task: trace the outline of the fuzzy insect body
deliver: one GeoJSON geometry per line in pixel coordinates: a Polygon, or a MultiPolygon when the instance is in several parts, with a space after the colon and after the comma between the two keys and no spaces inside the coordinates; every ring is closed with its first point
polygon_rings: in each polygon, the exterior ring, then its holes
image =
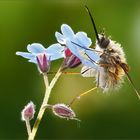
{"type": "MultiPolygon", "coordinates": [[[[97,85],[104,91],[112,90],[113,89],[117,89],[121,84],[124,80],[125,75],[127,75],[128,78],[131,83],[132,83],[130,78],[128,74],[129,68],[126,61],[125,54],[120,44],[108,38],[103,34],[98,34],[95,23],[91,14],[87,6],[86,5],[86,9],[89,15],[92,22],[96,37],[96,42],[94,51],[100,56],[100,58],[97,62],[96,60],[96,64],[98,64],[98,68],[94,68],[85,66],[81,69],[81,73],[83,77],[95,77],[96,79],[97,85]]],[[[91,56],[88,56],[88,53],[87,56],[91,59],[91,56]]],[[[94,64],[94,60],[91,60],[93,62],[94,64]]]]}
{"type": "MultiPolygon", "coordinates": [[[[124,79],[125,73],[128,72],[129,68],[128,67],[123,49],[122,50],[121,45],[110,39],[109,38],[109,42],[105,48],[103,45],[103,47],[98,44],[100,43],[96,42],[95,52],[96,51],[100,57],[100,60],[96,62],[100,67],[97,69],[92,68],[84,66],[81,71],[81,73],[83,76],[84,77],[95,77],[96,79],[97,85],[105,91],[112,90],[112,89],[116,89],[120,86],[124,79]]],[[[101,40],[105,37],[103,35],[99,35],[99,39],[101,40]]]]}
{"type": "MultiPolygon", "coordinates": [[[[124,77],[126,73],[129,69],[127,64],[124,52],[122,48],[121,49],[121,45],[110,39],[109,38],[109,42],[105,48],[101,46],[98,45],[98,42],[96,42],[96,47],[95,49],[100,56],[101,59],[98,62],[100,66],[100,67],[99,71],[95,72],[97,73],[95,77],[98,85],[100,87],[105,91],[112,90],[112,89],[116,89],[120,86],[124,79],[124,77]]],[[[105,38],[101,35],[99,35],[99,37],[100,39],[105,38]]]]}

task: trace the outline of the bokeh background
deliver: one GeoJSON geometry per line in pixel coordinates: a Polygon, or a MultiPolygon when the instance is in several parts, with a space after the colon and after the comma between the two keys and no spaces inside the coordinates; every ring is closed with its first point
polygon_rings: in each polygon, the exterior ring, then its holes
{"type": "MultiPolygon", "coordinates": [[[[73,0],[42,0],[38,1],[2,0],[0,2],[0,83],[0,139],[27,139],[25,124],[21,120],[20,112],[27,103],[31,100],[36,104],[36,111],[37,113],[44,95],[45,88],[42,77],[38,72],[35,65],[29,63],[24,59],[15,55],[15,51],[26,51],[26,45],[35,42],[41,43],[46,47],[56,42],[55,36],[54,35],[55,31],[59,31],[62,23],[67,23],[76,31],[84,31],[88,33],[88,36],[92,38],[94,45],[95,41],[95,36],[93,31],[91,22],[83,5],[87,4],[94,16],[99,32],[105,27],[106,34],[122,44],[129,64],[131,68],[130,74],[137,88],[140,90],[139,82],[140,82],[140,19],[140,1],[136,0],[73,0]]],[[[72,106],[76,113],[78,118],[82,120],[79,126],[76,121],[69,121],[55,117],[50,110],[46,111],[37,134],[36,139],[140,139],[140,102],[131,86],[126,79],[125,82],[120,90],[114,92],[109,94],[104,94],[98,90],[87,95],[76,102],[72,106]]],[[[92,78],[83,78],[79,75],[62,75],[52,92],[49,104],[62,103],[68,103],[77,94],[87,90],[95,86],[94,79],[92,78]]],[[[61,60],[52,63],[52,71],[56,71],[61,63],[61,60]]],[[[78,72],[81,67],[68,71],[74,71],[78,72]]],[[[50,74],[50,79],[54,76],[50,74]]],[[[32,125],[35,120],[32,120],[32,125]]]]}

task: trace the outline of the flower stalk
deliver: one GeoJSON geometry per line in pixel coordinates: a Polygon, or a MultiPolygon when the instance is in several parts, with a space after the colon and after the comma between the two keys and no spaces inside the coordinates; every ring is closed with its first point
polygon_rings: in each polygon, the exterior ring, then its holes
{"type": "Polygon", "coordinates": [[[38,129],[40,123],[44,114],[45,110],[44,105],[48,104],[48,102],[52,89],[59,78],[62,72],[61,71],[61,66],[58,71],[52,80],[49,86],[48,82],[49,84],[48,80],[47,75],[44,74],[44,80],[46,88],[45,95],[41,106],[36,120],[33,127],[31,132],[28,138],[28,140],[34,140],[36,133],[38,129]]]}
{"type": "Polygon", "coordinates": [[[26,127],[28,135],[29,136],[31,132],[31,128],[30,121],[28,118],[27,120],[25,120],[26,127]]]}

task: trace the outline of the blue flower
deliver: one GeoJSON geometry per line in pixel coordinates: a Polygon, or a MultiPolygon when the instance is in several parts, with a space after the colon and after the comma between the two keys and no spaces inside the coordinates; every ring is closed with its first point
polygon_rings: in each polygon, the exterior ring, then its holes
{"type": "Polygon", "coordinates": [[[49,70],[49,66],[50,62],[51,61],[62,58],[65,56],[64,53],[64,47],[62,46],[58,43],[52,45],[47,48],[44,48],[41,44],[37,43],[33,43],[33,44],[30,45],[30,43],[27,47],[28,52],[16,52],[16,56],[17,55],[21,56],[27,59],[29,60],[27,61],[37,64],[41,72],[45,72],[49,70]]]}
{"type": "Polygon", "coordinates": [[[68,48],[69,48],[70,51],[81,60],[82,64],[87,66],[96,68],[99,66],[95,63],[100,59],[100,57],[94,50],[89,48],[90,47],[92,43],[90,38],[88,38],[86,33],[84,32],[78,32],[75,34],[71,28],[71,27],[65,24],[62,24],[61,29],[62,34],[58,32],[55,33],[56,38],[58,42],[62,45],[64,45],[68,48]]]}

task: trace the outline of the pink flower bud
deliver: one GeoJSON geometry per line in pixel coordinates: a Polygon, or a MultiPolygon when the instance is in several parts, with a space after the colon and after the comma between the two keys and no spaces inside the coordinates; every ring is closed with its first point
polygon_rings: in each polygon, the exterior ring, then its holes
{"type": "Polygon", "coordinates": [[[72,53],[68,48],[65,48],[65,57],[63,67],[66,68],[74,68],[80,65],[81,63],[80,59],[73,54],[72,53]]]}
{"type": "Polygon", "coordinates": [[[65,61],[66,64],[68,68],[74,68],[80,65],[81,63],[80,59],[74,55],[72,54],[71,56],[66,58],[65,61]]]}
{"type": "Polygon", "coordinates": [[[74,112],[71,108],[64,104],[56,104],[52,106],[53,113],[57,116],[61,118],[65,118],[69,120],[70,119],[77,119],[75,118],[76,116],[74,112]]]}
{"type": "Polygon", "coordinates": [[[64,52],[65,52],[65,56],[68,57],[72,55],[72,53],[66,46],[64,52]]]}
{"type": "Polygon", "coordinates": [[[33,102],[29,102],[24,108],[21,113],[21,118],[23,121],[30,120],[34,117],[35,111],[35,106],[33,102]]]}
{"type": "Polygon", "coordinates": [[[41,73],[48,72],[50,68],[50,58],[47,57],[45,53],[41,53],[39,54],[38,54],[36,58],[37,60],[38,66],[41,73]]]}

